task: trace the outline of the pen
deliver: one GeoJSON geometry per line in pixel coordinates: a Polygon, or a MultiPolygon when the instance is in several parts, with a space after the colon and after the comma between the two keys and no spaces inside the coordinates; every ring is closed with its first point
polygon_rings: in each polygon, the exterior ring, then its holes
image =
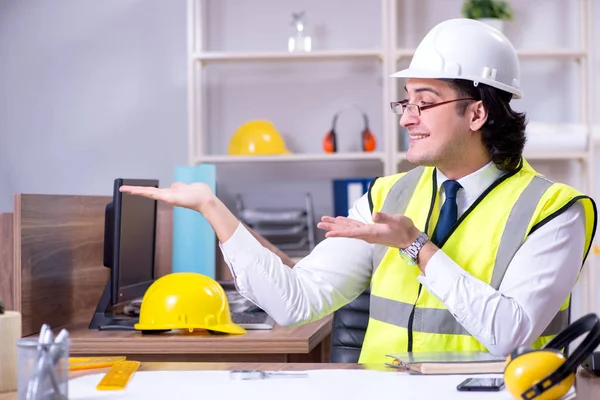
{"type": "Polygon", "coordinates": [[[281,371],[275,372],[255,370],[234,370],[230,372],[230,378],[236,380],[253,380],[257,379],[280,378],[308,378],[308,373],[302,373],[286,371],[281,371]]]}
{"type": "MultiPolygon", "coordinates": [[[[68,338],[68,332],[64,329],[59,332],[55,339],[53,339],[52,331],[48,325],[44,324],[41,329],[38,341],[38,355],[36,363],[32,371],[26,394],[26,399],[31,400],[35,400],[41,395],[40,391],[40,387],[48,373],[53,391],[57,397],[64,400],[65,397],[61,392],[55,372],[54,367],[59,361],[63,353],[62,345],[68,338]]],[[[48,393],[42,395],[45,399],[48,393]]]]}
{"type": "Polygon", "coordinates": [[[42,371],[44,363],[44,355],[42,347],[46,340],[50,338],[52,334],[51,330],[47,324],[43,324],[40,330],[40,334],[38,340],[38,357],[30,378],[30,380],[27,388],[26,397],[27,400],[33,400],[37,392],[37,388],[39,384],[39,375],[42,371]]]}

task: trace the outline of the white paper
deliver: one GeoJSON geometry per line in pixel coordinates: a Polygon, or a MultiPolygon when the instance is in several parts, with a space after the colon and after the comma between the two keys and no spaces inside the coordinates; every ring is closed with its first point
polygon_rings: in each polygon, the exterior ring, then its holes
{"type": "MultiPolygon", "coordinates": [[[[69,383],[69,399],[235,399],[251,400],[284,399],[289,400],[346,399],[427,399],[438,398],[447,400],[456,399],[514,399],[506,390],[498,392],[459,392],[455,387],[469,376],[463,375],[412,375],[402,372],[388,372],[368,370],[312,370],[297,372],[309,374],[304,378],[282,377],[259,380],[232,380],[228,371],[137,371],[123,391],[98,391],[94,389],[104,374],[96,374],[72,379],[69,383]]],[[[502,377],[501,374],[483,374],[476,377],[502,377]]]]}
{"type": "Polygon", "coordinates": [[[358,182],[352,182],[354,183],[349,183],[347,186],[347,204],[350,209],[358,199],[359,200],[363,195],[364,193],[363,187],[363,184],[358,182]]]}

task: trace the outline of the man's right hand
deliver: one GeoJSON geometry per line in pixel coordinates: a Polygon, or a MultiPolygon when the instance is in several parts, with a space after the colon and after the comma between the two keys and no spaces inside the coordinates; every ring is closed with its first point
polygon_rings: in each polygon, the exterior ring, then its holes
{"type": "Polygon", "coordinates": [[[170,188],[160,188],[137,186],[131,186],[125,185],[120,187],[120,191],[126,193],[149,198],[169,204],[194,210],[204,214],[205,209],[215,202],[216,197],[210,187],[203,183],[196,183],[186,184],[177,182],[172,184],[170,188]]]}

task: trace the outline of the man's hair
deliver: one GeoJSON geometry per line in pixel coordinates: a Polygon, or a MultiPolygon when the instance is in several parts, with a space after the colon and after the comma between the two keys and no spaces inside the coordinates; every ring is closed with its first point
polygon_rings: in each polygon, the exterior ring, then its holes
{"type": "MultiPolygon", "coordinates": [[[[490,154],[493,161],[500,170],[507,171],[515,169],[520,163],[526,140],[525,132],[527,123],[526,114],[514,111],[509,104],[512,94],[481,83],[476,86],[471,81],[456,79],[446,80],[460,97],[471,97],[482,101],[484,106],[488,113],[487,120],[481,129],[483,143],[490,154]]],[[[470,102],[456,102],[458,114],[463,116],[470,102]]]]}

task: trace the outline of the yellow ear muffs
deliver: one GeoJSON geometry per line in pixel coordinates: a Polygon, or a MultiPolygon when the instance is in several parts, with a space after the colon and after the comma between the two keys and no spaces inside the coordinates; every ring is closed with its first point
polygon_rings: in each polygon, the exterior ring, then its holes
{"type": "MultiPolygon", "coordinates": [[[[376,137],[369,128],[369,120],[367,114],[363,111],[359,109],[363,117],[364,125],[361,135],[361,144],[360,148],[365,152],[372,152],[376,149],[377,143],[376,137]]],[[[331,129],[323,136],[322,145],[323,151],[327,153],[335,153],[338,151],[337,140],[336,123],[341,111],[334,115],[331,129]]]]}
{"type": "Polygon", "coordinates": [[[505,387],[516,399],[533,400],[552,400],[562,398],[574,384],[575,373],[579,365],[591,354],[600,343],[600,320],[596,314],[590,313],[579,319],[567,327],[557,335],[542,349],[537,350],[526,347],[518,347],[508,356],[505,364],[504,375],[505,387]],[[562,352],[572,341],[588,331],[585,338],[568,358],[562,352]]]}
{"type": "MultiPolygon", "coordinates": [[[[565,363],[566,357],[560,351],[553,349],[534,350],[529,349],[514,357],[511,354],[504,371],[505,388],[516,398],[521,399],[523,393],[541,381],[565,363]]],[[[535,398],[539,400],[550,400],[562,398],[570,389],[574,382],[574,373],[571,373],[565,378],[535,398]]]]}

